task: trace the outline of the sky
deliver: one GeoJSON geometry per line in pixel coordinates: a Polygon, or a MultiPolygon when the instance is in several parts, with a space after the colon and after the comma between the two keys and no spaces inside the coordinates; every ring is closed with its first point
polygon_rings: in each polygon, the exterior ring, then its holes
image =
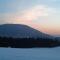
{"type": "Polygon", "coordinates": [[[60,34],[60,0],[0,0],[0,24],[25,24],[30,26],[36,29],[48,34],[55,35],[59,36],[60,34]]]}

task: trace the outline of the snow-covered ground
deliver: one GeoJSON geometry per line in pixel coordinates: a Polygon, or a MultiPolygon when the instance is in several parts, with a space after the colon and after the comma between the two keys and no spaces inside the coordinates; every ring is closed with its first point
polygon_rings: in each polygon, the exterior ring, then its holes
{"type": "Polygon", "coordinates": [[[14,48],[0,48],[0,60],[60,60],[60,47],[55,47],[57,48],[36,48],[24,49],[18,48],[20,49],[16,48],[18,49],[14,48]]]}

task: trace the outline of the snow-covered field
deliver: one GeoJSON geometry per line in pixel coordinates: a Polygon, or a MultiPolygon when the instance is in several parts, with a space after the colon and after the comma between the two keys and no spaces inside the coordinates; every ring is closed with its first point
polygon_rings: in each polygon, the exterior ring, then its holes
{"type": "Polygon", "coordinates": [[[35,48],[25,49],[21,48],[23,49],[19,48],[20,49],[16,48],[0,48],[0,60],[60,60],[60,47],[55,47],[57,48],[35,48]]]}

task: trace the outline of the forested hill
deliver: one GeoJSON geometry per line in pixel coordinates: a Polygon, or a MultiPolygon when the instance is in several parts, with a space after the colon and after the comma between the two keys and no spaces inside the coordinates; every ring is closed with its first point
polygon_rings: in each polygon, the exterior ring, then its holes
{"type": "Polygon", "coordinates": [[[24,38],[28,37],[32,37],[37,38],[37,37],[44,38],[53,38],[53,37],[49,35],[39,31],[33,28],[26,25],[18,24],[2,24],[4,25],[0,25],[0,36],[13,37],[24,38]]]}

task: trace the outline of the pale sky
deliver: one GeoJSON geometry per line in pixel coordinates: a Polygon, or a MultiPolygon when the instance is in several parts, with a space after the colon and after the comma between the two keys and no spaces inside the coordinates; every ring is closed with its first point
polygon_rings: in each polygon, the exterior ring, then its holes
{"type": "Polygon", "coordinates": [[[13,24],[11,23],[16,24],[25,24],[35,28],[36,29],[37,29],[45,33],[47,33],[53,35],[60,35],[60,0],[0,0],[0,24],[7,24],[8,23],[13,24]]]}

